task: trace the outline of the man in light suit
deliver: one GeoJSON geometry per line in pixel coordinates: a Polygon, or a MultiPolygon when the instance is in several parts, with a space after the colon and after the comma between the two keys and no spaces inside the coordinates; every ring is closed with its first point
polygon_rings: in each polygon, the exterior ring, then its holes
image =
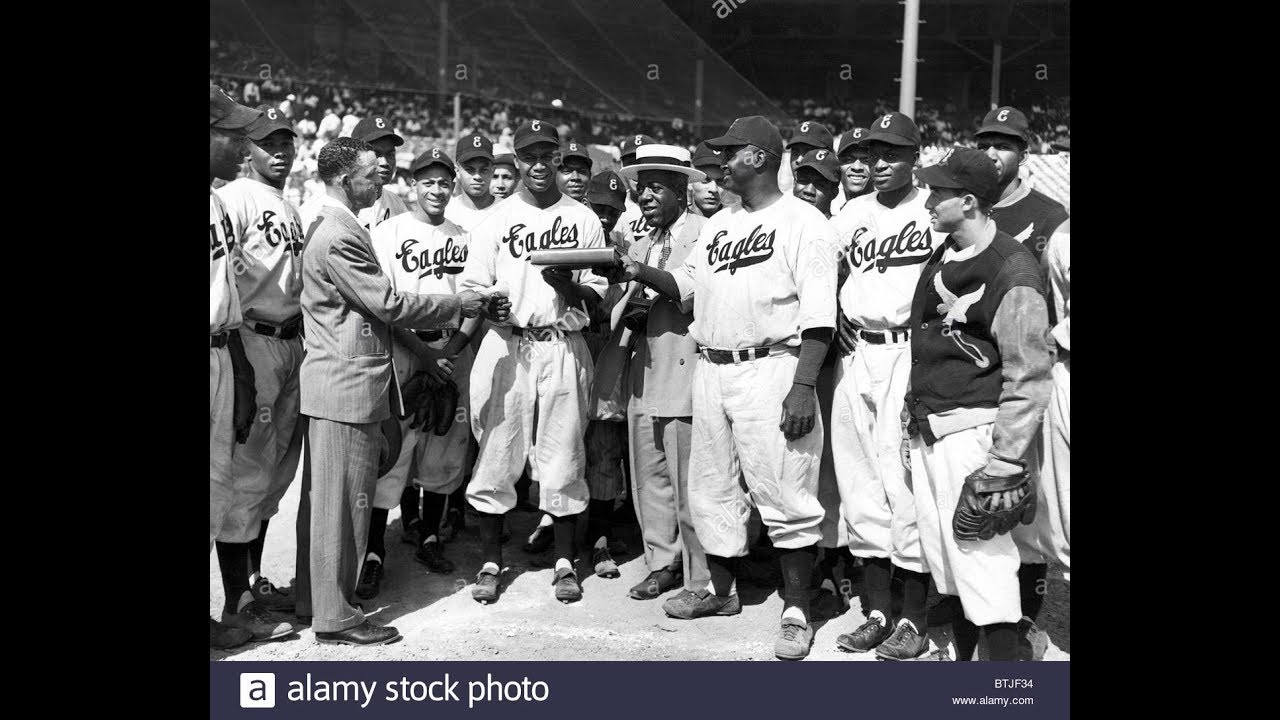
{"type": "Polygon", "coordinates": [[[456,296],[397,293],[379,267],[369,235],[358,222],[356,212],[373,204],[380,190],[376,152],[364,141],[341,137],[326,145],[318,157],[318,170],[327,195],[307,231],[301,300],[304,319],[306,353],[301,370],[301,413],[308,417],[308,464],[299,511],[298,595],[297,612],[302,620],[312,617],[317,642],[332,644],[373,645],[389,643],[401,638],[394,627],[373,625],[351,601],[366,548],[381,442],[380,423],[401,412],[402,404],[390,353],[390,325],[418,330],[457,329],[463,317],[477,317],[488,304],[492,320],[506,319],[505,301],[466,291],[456,296]]]}
{"type": "MultiPolygon", "coordinates": [[[[697,345],[687,333],[693,310],[634,282],[626,289],[624,319],[639,336],[631,364],[632,397],[627,408],[631,471],[635,486],[635,511],[641,526],[649,575],[629,591],[633,599],[652,599],[683,584],[685,593],[700,591],[710,578],[705,556],[693,527],[688,505],[687,480],[692,428],[692,381],[697,359],[697,345]]],[[[706,218],[686,209],[687,183],[705,179],[704,173],[691,167],[689,154],[684,148],[655,144],[639,146],[634,164],[622,169],[621,174],[636,182],[640,209],[652,232],[630,248],[629,255],[637,261],[663,270],[679,267],[696,244],[706,218]]]]}

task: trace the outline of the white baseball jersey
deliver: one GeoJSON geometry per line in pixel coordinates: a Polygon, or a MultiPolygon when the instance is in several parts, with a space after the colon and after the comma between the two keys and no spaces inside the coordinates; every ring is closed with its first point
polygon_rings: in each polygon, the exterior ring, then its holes
{"type": "Polygon", "coordinates": [[[282,191],[264,183],[247,178],[240,178],[219,189],[216,194],[223,202],[240,242],[238,256],[245,266],[235,279],[245,320],[282,323],[300,315],[301,266],[304,232],[299,211],[284,198],[282,191]]]}
{"type": "Polygon", "coordinates": [[[360,211],[356,216],[359,222],[366,231],[372,232],[373,228],[393,217],[408,212],[406,202],[388,188],[383,188],[381,195],[373,205],[360,211]]]}
{"type": "Polygon", "coordinates": [[[467,262],[469,237],[463,229],[447,219],[441,225],[433,226],[416,218],[411,212],[394,217],[378,225],[371,234],[375,254],[381,267],[397,291],[424,294],[456,294],[458,279],[467,262]]]}
{"type": "Polygon", "coordinates": [[[638,205],[632,202],[629,196],[624,201],[625,209],[615,226],[615,230],[621,230],[632,243],[638,242],[648,236],[652,227],[644,217],[638,205]]]}
{"type": "MultiPolygon", "coordinates": [[[[603,229],[597,217],[589,208],[566,196],[547,209],[540,209],[528,202],[523,193],[518,192],[498,204],[471,233],[470,252],[458,289],[477,291],[494,286],[499,280],[506,284],[512,306],[508,324],[524,327],[555,326],[565,331],[581,330],[589,324],[588,313],[580,307],[570,307],[543,277],[540,268],[528,263],[529,253],[535,250],[565,248],[589,249],[605,247],[603,229]]],[[[574,281],[590,288],[603,298],[608,282],[587,269],[573,271],[574,281]]]]}
{"type": "Polygon", "coordinates": [[[876,199],[879,193],[872,193],[852,199],[832,221],[837,231],[840,249],[845,251],[850,274],[840,292],[841,309],[852,322],[869,330],[878,331],[905,326],[909,321],[913,296],[924,264],[943,238],[934,238],[928,211],[925,207],[927,193],[913,187],[911,191],[895,208],[887,208],[876,199]]]}
{"type": "Polygon", "coordinates": [[[471,198],[463,192],[450,201],[445,210],[445,218],[465,231],[469,231],[494,210],[501,200],[496,198],[489,206],[483,209],[476,208],[471,198]]]}
{"type": "Polygon", "coordinates": [[[239,327],[242,322],[242,312],[231,265],[232,252],[235,247],[235,237],[233,225],[221,200],[211,188],[210,193],[210,335],[239,327]]]}
{"type": "Polygon", "coordinates": [[[738,349],[779,344],[799,347],[803,329],[821,327],[834,328],[836,317],[836,277],[834,227],[815,207],[786,193],[768,207],[751,212],[740,206],[721,210],[707,221],[685,263],[673,273],[685,303],[693,299],[694,318],[689,335],[701,346],[720,349],[738,349]]]}

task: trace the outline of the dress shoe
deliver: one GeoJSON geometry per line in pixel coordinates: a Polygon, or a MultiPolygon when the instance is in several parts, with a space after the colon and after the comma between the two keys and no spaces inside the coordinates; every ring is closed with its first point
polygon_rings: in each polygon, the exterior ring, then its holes
{"type": "Polygon", "coordinates": [[[667,592],[683,584],[683,576],[682,569],[663,568],[650,573],[645,579],[630,589],[629,596],[634,599],[643,600],[654,599],[667,592]]]}
{"type": "Polygon", "coordinates": [[[398,640],[402,637],[394,627],[376,625],[366,620],[361,624],[345,630],[334,632],[315,632],[316,641],[323,644],[332,644],[362,646],[389,644],[398,640]]]}
{"type": "Polygon", "coordinates": [[[219,623],[210,617],[210,648],[222,650],[240,646],[250,641],[253,635],[249,630],[239,627],[229,626],[219,623]]]}

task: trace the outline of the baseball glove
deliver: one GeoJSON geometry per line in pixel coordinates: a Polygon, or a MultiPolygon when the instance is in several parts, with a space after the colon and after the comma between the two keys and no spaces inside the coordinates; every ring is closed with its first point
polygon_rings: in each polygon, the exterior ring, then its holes
{"type": "Polygon", "coordinates": [[[418,371],[401,387],[401,394],[403,401],[403,414],[399,419],[407,419],[412,416],[416,416],[417,412],[430,398],[433,388],[432,382],[425,371],[418,371]]]}
{"type": "Polygon", "coordinates": [[[429,404],[433,405],[432,425],[423,425],[424,432],[429,426],[436,436],[443,436],[448,433],[454,421],[459,399],[459,393],[456,383],[450,378],[437,389],[429,404]]]}
{"type": "Polygon", "coordinates": [[[953,517],[953,533],[957,541],[989,540],[996,535],[1009,533],[1017,524],[1031,524],[1034,519],[1036,510],[1036,493],[1029,481],[1030,474],[1026,471],[1017,475],[1005,477],[987,476],[983,470],[977,470],[967,477],[953,517]],[[1022,497],[1007,508],[993,509],[997,494],[1021,489],[1022,497]]]}
{"type": "Polygon", "coordinates": [[[395,465],[400,453],[402,445],[402,434],[400,424],[400,420],[394,417],[390,417],[381,422],[379,440],[379,455],[377,477],[380,478],[387,474],[395,465]]]}

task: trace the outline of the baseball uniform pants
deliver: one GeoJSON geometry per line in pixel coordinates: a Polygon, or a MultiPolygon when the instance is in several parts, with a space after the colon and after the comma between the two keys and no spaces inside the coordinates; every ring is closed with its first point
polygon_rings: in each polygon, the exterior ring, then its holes
{"type": "Polygon", "coordinates": [[[313,631],[318,632],[337,632],[362,624],[366,616],[351,603],[366,552],[381,437],[379,423],[345,423],[312,417],[308,419],[308,462],[303,474],[303,484],[299,510],[299,536],[303,534],[305,517],[307,543],[298,542],[297,586],[308,590],[297,595],[297,613],[313,615],[313,631]]]}
{"type": "Polygon", "coordinates": [[[245,327],[240,332],[246,355],[254,371],[256,411],[247,443],[233,446],[232,475],[234,479],[234,495],[232,507],[223,523],[218,541],[244,544],[256,538],[263,520],[268,520],[276,514],[280,501],[296,474],[300,460],[305,424],[300,422],[300,369],[303,353],[301,337],[287,340],[264,336],[245,327]]]}
{"type": "Polygon", "coordinates": [[[559,518],[580,513],[587,509],[589,496],[585,476],[584,427],[594,366],[587,345],[578,332],[558,333],[546,340],[514,335],[509,326],[492,326],[474,361],[470,391],[473,432],[479,444],[478,458],[467,491],[468,502],[480,512],[503,514],[516,505],[515,485],[528,461],[532,480],[539,483],[539,509],[559,518]]]}
{"type": "Polygon", "coordinates": [[[210,484],[210,549],[211,551],[233,502],[234,492],[232,477],[232,447],[234,443],[234,382],[230,351],[224,348],[210,348],[209,396],[210,400],[209,422],[210,484]]]}
{"type": "Polygon", "coordinates": [[[820,539],[819,527],[824,513],[817,496],[819,468],[824,433],[820,413],[810,434],[789,442],[780,428],[783,402],[792,386],[798,356],[788,353],[733,364],[714,364],[699,357],[693,383],[693,419],[688,494],[695,532],[706,553],[729,558],[748,555],[748,497],[754,501],[774,546],[784,550],[815,546],[820,539]]]}
{"type": "Polygon", "coordinates": [[[584,444],[586,456],[586,478],[590,499],[595,500],[616,500],[624,495],[626,490],[622,464],[625,460],[627,439],[627,423],[619,421],[592,420],[588,423],[584,444]]]}
{"type": "Polygon", "coordinates": [[[628,407],[628,423],[631,473],[634,484],[634,508],[641,529],[647,567],[652,572],[682,564],[685,589],[696,591],[706,586],[710,578],[705,553],[694,528],[689,503],[688,479],[693,425],[691,417],[653,417],[647,413],[643,399],[632,397],[628,407]]]}
{"type": "MultiPolygon", "coordinates": [[[[409,429],[412,417],[401,420],[402,444],[395,466],[385,475],[378,479],[374,502],[374,508],[388,510],[398,507],[404,490],[410,483],[435,493],[448,494],[460,487],[470,461],[471,430],[468,406],[471,374],[474,357],[469,345],[463,348],[454,361],[454,370],[451,378],[457,386],[459,395],[454,421],[445,436],[436,436],[433,430],[425,428],[409,429]],[[416,458],[417,477],[410,476],[416,458]]],[[[418,358],[397,344],[393,349],[398,381],[402,387],[422,367],[418,358]]],[[[436,349],[442,349],[449,339],[443,338],[426,344],[436,349]]]]}
{"type": "Polygon", "coordinates": [[[1070,555],[1070,360],[1056,362],[1052,369],[1053,390],[1039,440],[1027,458],[1031,468],[1039,467],[1037,507],[1036,517],[1032,525],[1018,525],[1012,533],[1023,563],[1058,563],[1064,566],[1064,572],[1069,580],[1070,555]]]}
{"type": "Polygon", "coordinates": [[[1016,623],[1022,616],[1018,581],[1019,553],[1010,534],[996,535],[991,540],[957,542],[952,527],[954,512],[967,476],[987,465],[994,424],[989,423],[947,435],[928,447],[920,436],[911,440],[910,453],[920,541],[929,570],[940,594],[959,596],[967,619],[979,626],[1005,622],[1016,623]]]}
{"type": "Polygon", "coordinates": [[[821,536],[818,546],[831,549],[848,546],[849,542],[849,529],[841,502],[832,446],[834,440],[832,420],[832,410],[834,399],[836,369],[839,362],[838,358],[832,365],[824,365],[818,374],[816,388],[824,429],[828,430],[824,439],[820,464],[818,497],[824,511],[824,516],[819,528],[821,536]]]}
{"type": "Polygon", "coordinates": [[[901,415],[910,378],[911,356],[909,341],[881,344],[868,343],[859,337],[854,353],[841,359],[837,369],[833,408],[832,445],[842,506],[849,526],[849,548],[853,556],[889,558],[894,565],[915,572],[927,572],[921,550],[912,490],[901,457],[902,426],[901,415]]]}

